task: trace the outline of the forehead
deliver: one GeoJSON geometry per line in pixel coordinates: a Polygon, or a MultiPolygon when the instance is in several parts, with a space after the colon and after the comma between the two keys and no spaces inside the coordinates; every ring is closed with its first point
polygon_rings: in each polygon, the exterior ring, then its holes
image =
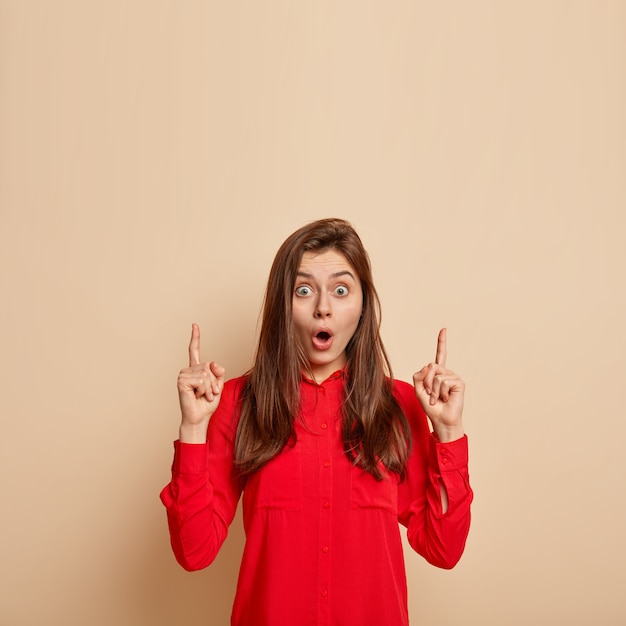
{"type": "Polygon", "coordinates": [[[329,249],[319,252],[314,252],[308,251],[304,252],[300,264],[299,271],[305,273],[314,275],[321,274],[333,274],[339,272],[349,271],[353,275],[356,280],[357,273],[353,266],[350,264],[344,254],[335,249],[329,249]]]}

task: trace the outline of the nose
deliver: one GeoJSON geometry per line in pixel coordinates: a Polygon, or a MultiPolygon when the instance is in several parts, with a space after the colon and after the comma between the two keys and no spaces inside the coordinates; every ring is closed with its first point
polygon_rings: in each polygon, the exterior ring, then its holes
{"type": "Polygon", "coordinates": [[[331,310],[330,301],[328,295],[321,292],[317,300],[314,315],[318,319],[322,319],[331,316],[331,310]]]}

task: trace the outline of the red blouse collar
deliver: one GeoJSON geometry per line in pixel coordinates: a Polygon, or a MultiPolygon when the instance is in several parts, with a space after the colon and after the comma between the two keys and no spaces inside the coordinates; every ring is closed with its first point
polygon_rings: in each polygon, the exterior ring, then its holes
{"type": "Polygon", "coordinates": [[[346,366],[341,369],[334,372],[322,382],[318,383],[310,378],[306,373],[302,373],[302,380],[307,383],[314,385],[320,386],[335,380],[340,379],[345,379],[348,375],[346,366]]]}

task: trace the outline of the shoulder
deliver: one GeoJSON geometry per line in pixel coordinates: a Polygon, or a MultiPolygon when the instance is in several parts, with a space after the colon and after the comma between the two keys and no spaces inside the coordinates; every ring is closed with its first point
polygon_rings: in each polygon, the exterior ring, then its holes
{"type": "Polygon", "coordinates": [[[240,413],[240,403],[243,391],[247,380],[247,376],[241,376],[226,381],[222,390],[219,404],[209,423],[209,430],[213,429],[228,432],[234,437],[240,413]]]}
{"type": "Polygon", "coordinates": [[[223,392],[222,390],[223,398],[221,399],[228,398],[238,400],[242,393],[248,379],[248,375],[245,375],[230,379],[225,382],[223,392]]]}
{"type": "Polygon", "coordinates": [[[417,399],[413,385],[401,380],[394,379],[392,382],[392,392],[400,404],[417,402],[417,399]]]}
{"type": "Polygon", "coordinates": [[[421,424],[427,422],[426,415],[416,395],[414,386],[408,382],[394,379],[392,382],[392,392],[410,423],[418,422],[421,424]]]}

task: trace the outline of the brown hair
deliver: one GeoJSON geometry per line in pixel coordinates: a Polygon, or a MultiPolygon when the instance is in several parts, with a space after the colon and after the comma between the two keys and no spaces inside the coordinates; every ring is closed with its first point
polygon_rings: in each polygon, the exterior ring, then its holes
{"type": "Polygon", "coordinates": [[[380,303],[373,283],[369,257],[358,235],[350,223],[340,219],[325,219],[308,224],[288,237],[278,250],[270,272],[265,296],[259,341],[253,366],[249,372],[242,396],[240,417],[235,444],[235,460],[240,473],[245,476],[257,470],[279,453],[295,437],[293,423],[299,411],[299,388],[302,372],[308,371],[309,365],[295,333],[292,317],[293,290],[303,254],[307,251],[319,252],[333,248],[343,254],[358,274],[363,292],[363,312],[356,331],[346,347],[347,371],[345,395],[342,410],[342,432],[345,452],[349,459],[378,479],[382,478],[380,463],[388,470],[403,475],[410,448],[410,432],[406,418],[392,391],[392,372],[380,335],[380,303]]]}

